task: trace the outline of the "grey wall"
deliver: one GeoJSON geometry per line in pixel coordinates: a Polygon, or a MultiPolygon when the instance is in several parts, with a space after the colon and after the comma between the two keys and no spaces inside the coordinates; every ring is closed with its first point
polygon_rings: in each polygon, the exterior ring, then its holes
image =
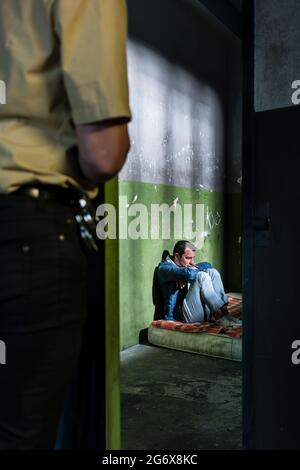
{"type": "Polygon", "coordinates": [[[239,39],[227,29],[197,0],[128,0],[129,20],[129,76],[131,95],[131,102],[134,118],[131,127],[132,145],[128,161],[120,175],[120,179],[153,183],[172,184],[177,186],[209,189],[213,191],[240,191],[241,143],[241,47],[239,39]]]}
{"type": "Polygon", "coordinates": [[[131,180],[188,187],[203,187],[218,191],[224,190],[225,159],[225,100],[223,90],[219,90],[221,96],[208,82],[194,76],[178,65],[170,62],[155,51],[148,48],[144,45],[129,41],[129,78],[131,93],[131,102],[134,118],[130,130],[132,136],[131,149],[128,161],[120,175],[121,179],[131,180]]]}
{"type": "Polygon", "coordinates": [[[242,74],[242,43],[233,35],[228,45],[230,53],[228,53],[228,61],[227,65],[228,69],[227,107],[227,135],[226,133],[227,147],[226,171],[227,179],[227,188],[228,192],[240,192],[242,183],[241,172],[242,150],[242,85],[243,81],[242,74]]]}
{"type": "Polygon", "coordinates": [[[300,80],[300,5],[299,0],[255,0],[255,111],[261,111],[293,106],[291,99],[293,91],[291,87],[292,82],[296,80],[300,80]]]}

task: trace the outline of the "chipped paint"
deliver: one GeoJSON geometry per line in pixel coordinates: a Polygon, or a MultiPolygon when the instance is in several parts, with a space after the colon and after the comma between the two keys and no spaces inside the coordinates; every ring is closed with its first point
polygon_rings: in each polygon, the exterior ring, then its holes
{"type": "Polygon", "coordinates": [[[220,214],[217,210],[216,212],[211,211],[207,208],[206,218],[206,222],[210,229],[211,230],[220,225],[222,219],[220,214]]]}
{"type": "Polygon", "coordinates": [[[178,196],[173,202],[173,204],[169,207],[172,208],[176,209],[178,201],[179,201],[179,200],[178,196]]]}

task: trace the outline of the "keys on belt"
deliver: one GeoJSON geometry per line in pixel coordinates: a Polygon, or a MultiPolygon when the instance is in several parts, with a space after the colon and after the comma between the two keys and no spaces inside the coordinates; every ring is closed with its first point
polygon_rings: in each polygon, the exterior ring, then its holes
{"type": "Polygon", "coordinates": [[[79,227],[79,232],[85,247],[92,252],[99,252],[99,247],[97,242],[96,229],[96,219],[95,212],[94,208],[90,202],[86,197],[82,195],[78,200],[79,210],[75,215],[75,219],[79,227]]]}

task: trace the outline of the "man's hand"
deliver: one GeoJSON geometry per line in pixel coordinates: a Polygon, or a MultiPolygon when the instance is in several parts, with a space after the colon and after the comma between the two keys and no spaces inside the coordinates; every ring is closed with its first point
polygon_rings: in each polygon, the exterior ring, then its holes
{"type": "Polygon", "coordinates": [[[188,267],[192,268],[193,269],[198,269],[198,268],[195,264],[191,263],[190,263],[188,267]]]}

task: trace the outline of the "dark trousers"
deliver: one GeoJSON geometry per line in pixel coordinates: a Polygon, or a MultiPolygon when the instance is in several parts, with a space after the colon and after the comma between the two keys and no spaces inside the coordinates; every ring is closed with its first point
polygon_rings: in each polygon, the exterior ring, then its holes
{"type": "Polygon", "coordinates": [[[0,449],[51,449],[54,445],[59,420],[62,410],[68,385],[75,370],[79,354],[86,313],[87,260],[82,248],[74,216],[75,209],[57,201],[45,201],[20,194],[0,197],[0,340],[4,342],[6,347],[6,364],[0,365],[0,449]]]}

